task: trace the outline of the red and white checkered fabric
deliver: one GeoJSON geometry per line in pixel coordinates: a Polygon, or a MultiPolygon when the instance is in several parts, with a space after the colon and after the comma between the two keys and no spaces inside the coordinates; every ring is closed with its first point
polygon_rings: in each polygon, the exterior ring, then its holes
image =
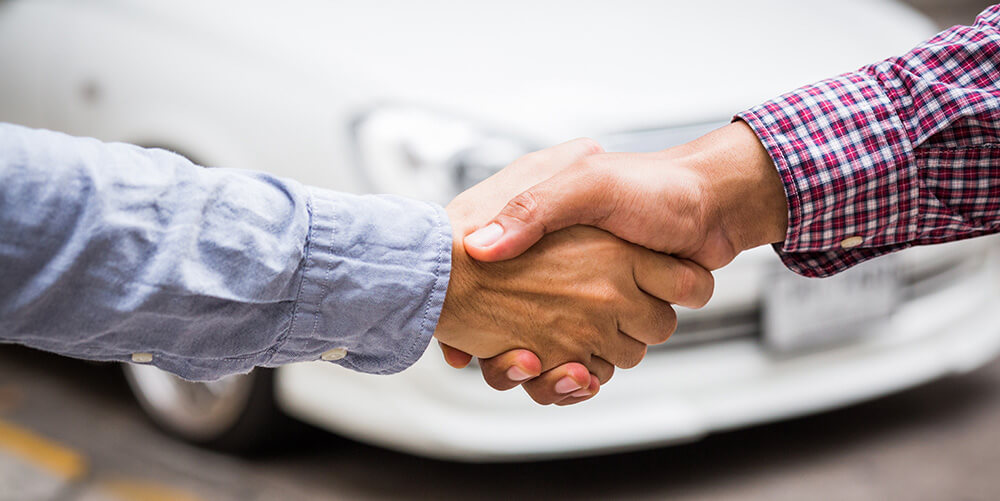
{"type": "Polygon", "coordinates": [[[982,12],[973,26],[955,26],[928,40],[906,54],[792,91],[737,115],[755,130],[780,171],[789,204],[789,227],[784,244],[775,246],[785,265],[806,276],[828,276],[874,257],[913,246],[958,240],[1000,231],[1000,4],[982,12]]]}

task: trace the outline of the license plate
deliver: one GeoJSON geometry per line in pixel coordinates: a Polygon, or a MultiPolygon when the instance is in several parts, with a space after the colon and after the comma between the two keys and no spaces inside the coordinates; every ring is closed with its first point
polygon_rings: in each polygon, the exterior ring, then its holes
{"type": "Polygon", "coordinates": [[[765,345],[773,351],[782,353],[816,349],[857,339],[884,327],[900,299],[900,276],[898,262],[890,257],[883,257],[857,266],[832,277],[821,279],[811,279],[796,275],[783,268],[774,270],[763,286],[763,334],[765,345]]]}

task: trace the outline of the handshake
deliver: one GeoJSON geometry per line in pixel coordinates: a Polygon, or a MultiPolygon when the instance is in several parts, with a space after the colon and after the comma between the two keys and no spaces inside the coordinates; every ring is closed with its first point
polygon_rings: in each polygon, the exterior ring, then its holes
{"type": "Polygon", "coordinates": [[[579,139],[524,156],[493,176],[456,197],[446,208],[454,229],[452,272],[436,333],[448,364],[461,368],[478,356],[485,381],[496,389],[505,390],[520,385],[540,404],[572,404],[592,398],[617,368],[633,368],[643,359],[648,345],[664,343],[677,327],[673,305],[696,308],[706,305],[715,287],[710,271],[726,265],[742,250],[784,240],[787,223],[787,202],[781,180],[768,155],[750,127],[738,121],[684,145],[653,153],[605,153],[593,140],[579,139]]]}

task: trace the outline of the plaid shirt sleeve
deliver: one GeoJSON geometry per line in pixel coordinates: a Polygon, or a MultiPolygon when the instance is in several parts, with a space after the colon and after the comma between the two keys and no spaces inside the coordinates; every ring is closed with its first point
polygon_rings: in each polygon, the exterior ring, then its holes
{"type": "Polygon", "coordinates": [[[875,257],[912,246],[959,240],[1000,231],[1000,4],[982,12],[973,26],[956,26],[928,40],[906,54],[792,91],[736,115],[753,128],[770,154],[782,178],[789,206],[789,226],[784,243],[774,245],[788,269],[807,276],[828,276],[875,257]]]}

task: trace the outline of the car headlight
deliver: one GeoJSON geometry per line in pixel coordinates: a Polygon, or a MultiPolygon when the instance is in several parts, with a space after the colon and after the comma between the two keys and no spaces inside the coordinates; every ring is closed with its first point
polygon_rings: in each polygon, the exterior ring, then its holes
{"type": "Polygon", "coordinates": [[[525,142],[487,130],[471,122],[417,108],[401,107],[377,108],[366,114],[355,123],[354,133],[361,166],[373,189],[381,193],[392,193],[446,204],[457,194],[496,172],[512,161],[531,150],[525,142]]]}

